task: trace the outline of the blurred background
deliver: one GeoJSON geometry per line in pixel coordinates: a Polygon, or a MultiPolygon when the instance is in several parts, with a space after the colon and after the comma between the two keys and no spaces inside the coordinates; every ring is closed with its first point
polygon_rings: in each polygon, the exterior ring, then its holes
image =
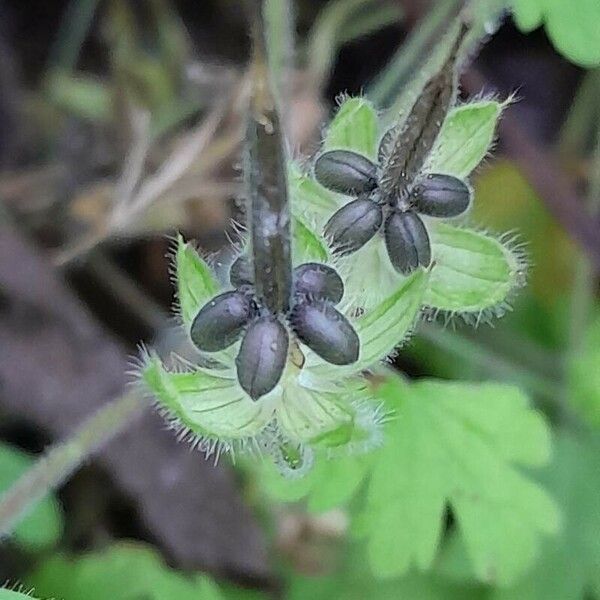
{"type": "MultiPolygon", "coordinates": [[[[0,0],[0,489],[6,489],[49,444],[65,439],[102,405],[126,394],[127,372],[141,342],[167,351],[178,347],[170,310],[174,299],[168,257],[172,235],[179,230],[207,253],[227,253],[240,190],[240,162],[249,41],[240,0],[0,0]]],[[[573,2],[563,13],[544,12],[544,0],[519,0],[518,22],[508,15],[461,79],[464,99],[482,93],[517,97],[500,125],[495,157],[480,167],[473,178],[476,195],[474,221],[489,231],[517,231],[530,260],[528,286],[513,300],[512,311],[491,327],[468,328],[458,320],[447,327],[427,322],[396,360],[396,366],[411,377],[505,381],[522,387],[551,423],[557,438],[568,436],[572,457],[591,457],[565,470],[581,477],[567,485],[563,511],[576,515],[561,543],[585,569],[569,568],[565,577],[577,582],[544,598],[600,598],[600,488],[596,430],[600,424],[600,319],[597,278],[600,262],[600,12],[594,0],[573,2]]],[[[345,505],[319,514],[265,493],[250,466],[209,463],[166,429],[159,415],[125,406],[99,438],[121,429],[0,546],[0,580],[39,590],[40,596],[70,600],[116,598],[536,598],[535,585],[497,594],[492,580],[486,584],[427,572],[409,580],[375,582],[356,556],[345,505]]],[[[289,139],[296,156],[314,154],[339,92],[364,93],[380,107],[391,105],[439,39],[461,3],[455,0],[297,0],[294,4],[294,49],[284,73],[289,139]]]]}

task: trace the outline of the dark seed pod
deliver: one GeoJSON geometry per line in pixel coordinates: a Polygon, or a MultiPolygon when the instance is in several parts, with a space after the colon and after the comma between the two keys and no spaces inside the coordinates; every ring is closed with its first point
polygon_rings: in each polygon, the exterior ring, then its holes
{"type": "Polygon", "coordinates": [[[429,174],[413,188],[414,206],[416,211],[423,214],[434,217],[447,218],[458,216],[467,210],[471,197],[470,189],[463,181],[453,176],[442,174],[429,174]]]}
{"type": "Polygon", "coordinates": [[[377,186],[377,166],[367,158],[357,153],[345,150],[336,150],[325,152],[315,161],[314,172],[317,181],[327,188],[335,192],[350,195],[356,195],[371,191],[377,186]]]}
{"type": "Polygon", "coordinates": [[[253,285],[253,276],[252,267],[247,256],[241,254],[232,264],[230,268],[229,275],[230,283],[237,288],[246,285],[253,285]]]}
{"type": "Polygon", "coordinates": [[[291,315],[291,323],[299,339],[323,359],[330,363],[338,365],[347,365],[357,361],[359,354],[360,342],[357,334],[349,321],[328,302],[323,300],[315,300],[310,302],[300,302],[294,308],[291,315]]]}
{"type": "Polygon", "coordinates": [[[248,328],[242,341],[236,361],[238,380],[241,386],[253,400],[257,400],[275,388],[281,377],[286,364],[289,342],[289,337],[286,329],[278,320],[271,316],[263,316],[252,323],[248,328]]]}
{"type": "Polygon", "coordinates": [[[299,294],[329,300],[335,305],[342,299],[344,291],[344,286],[342,280],[335,269],[326,265],[318,263],[305,263],[295,268],[293,272],[295,294],[299,294]]]}
{"type": "Polygon", "coordinates": [[[252,311],[252,304],[249,296],[237,291],[230,291],[217,296],[202,307],[192,323],[190,335],[193,342],[201,351],[213,352],[225,349],[237,340],[250,319],[252,311]]]}
{"type": "Polygon", "coordinates": [[[381,206],[365,198],[359,198],[344,206],[335,213],[326,224],[324,232],[334,250],[340,254],[349,254],[356,251],[369,241],[377,232],[380,228],[383,220],[383,214],[381,206]]]}
{"type": "Polygon", "coordinates": [[[385,225],[385,242],[390,260],[395,269],[404,275],[408,275],[420,266],[427,267],[431,261],[431,248],[428,234],[423,222],[415,212],[394,212],[387,219],[385,225]]]}

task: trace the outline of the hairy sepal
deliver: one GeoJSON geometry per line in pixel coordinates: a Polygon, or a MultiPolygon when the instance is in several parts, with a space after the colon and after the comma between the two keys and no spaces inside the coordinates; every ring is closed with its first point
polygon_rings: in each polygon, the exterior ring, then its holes
{"type": "Polygon", "coordinates": [[[463,179],[467,177],[482,161],[487,155],[494,140],[497,124],[506,105],[510,100],[505,103],[490,99],[473,102],[454,108],[449,114],[441,130],[426,167],[427,172],[448,174],[463,179]]]}
{"type": "Polygon", "coordinates": [[[443,223],[430,221],[428,226],[430,231],[434,264],[424,297],[424,304],[433,309],[447,313],[464,315],[475,314],[479,319],[489,312],[494,316],[501,316],[507,307],[513,291],[524,284],[526,266],[522,252],[509,240],[498,239],[488,234],[443,223]]]}

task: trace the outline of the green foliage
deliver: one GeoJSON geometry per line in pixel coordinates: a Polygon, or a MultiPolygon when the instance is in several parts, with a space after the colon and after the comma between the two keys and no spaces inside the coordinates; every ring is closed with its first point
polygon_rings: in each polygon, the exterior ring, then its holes
{"type": "Polygon", "coordinates": [[[548,35],[559,52],[571,61],[583,67],[591,68],[600,65],[600,5],[596,0],[574,0],[566,2],[562,0],[513,0],[514,17],[518,27],[524,32],[529,32],[539,27],[543,24],[548,35]]]}
{"type": "MultiPolygon", "coordinates": [[[[36,594],[70,600],[129,600],[136,598],[151,600],[226,600],[217,585],[206,576],[189,577],[167,567],[156,550],[142,544],[126,543],[119,543],[103,551],[86,554],[76,558],[72,558],[62,555],[56,555],[45,560],[27,579],[28,584],[34,587],[36,594]]],[[[237,598],[245,598],[241,590],[237,598]]]]}
{"type": "MultiPolygon", "coordinates": [[[[53,496],[48,496],[39,503],[15,529],[14,538],[18,543],[32,550],[38,550],[56,543],[61,536],[63,527],[61,510],[57,501],[53,496]]],[[[0,444],[0,490],[5,491],[29,468],[34,461],[31,456],[6,444],[0,444]]]]}
{"type": "Polygon", "coordinates": [[[572,404],[583,417],[593,426],[600,427],[600,317],[597,317],[590,325],[586,332],[578,352],[571,357],[568,366],[568,376],[570,393],[569,397],[572,404]]]}
{"type": "Polygon", "coordinates": [[[0,589],[0,600],[36,600],[32,595],[6,589],[0,589]]]}

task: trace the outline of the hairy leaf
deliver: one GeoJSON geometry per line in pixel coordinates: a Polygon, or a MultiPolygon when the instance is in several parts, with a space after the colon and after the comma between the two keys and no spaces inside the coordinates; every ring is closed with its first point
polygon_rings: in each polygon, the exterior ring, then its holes
{"type": "Polygon", "coordinates": [[[378,397],[397,405],[396,418],[388,427],[386,442],[375,465],[368,492],[367,506],[360,522],[360,532],[368,538],[368,553],[371,566],[377,575],[387,577],[403,575],[413,566],[425,570],[432,564],[443,529],[445,506],[449,505],[456,519],[459,532],[477,577],[482,580],[506,585],[512,582],[534,563],[542,534],[556,533],[559,517],[555,504],[544,490],[516,469],[514,465],[537,466],[548,460],[550,449],[549,431],[541,416],[529,408],[527,400],[517,388],[499,384],[468,384],[426,380],[410,385],[393,375],[378,391],[378,397]]]}
{"type": "Polygon", "coordinates": [[[457,107],[451,111],[443,126],[426,169],[432,173],[443,173],[453,175],[459,178],[465,178],[478,166],[488,153],[494,138],[497,123],[501,115],[504,105],[494,100],[482,100],[457,107]]]}
{"type": "Polygon", "coordinates": [[[328,259],[328,249],[323,239],[317,235],[299,218],[295,217],[293,223],[293,228],[292,232],[293,238],[293,252],[292,254],[294,267],[295,266],[308,262],[318,262],[325,263],[328,259]]]}
{"type": "Polygon", "coordinates": [[[175,259],[177,286],[177,295],[181,317],[186,329],[188,329],[199,310],[209,299],[217,293],[219,288],[218,283],[211,269],[190,243],[186,243],[181,235],[178,235],[175,259]]]}
{"type": "Polygon", "coordinates": [[[461,228],[445,223],[430,223],[430,229],[434,266],[432,270],[424,300],[425,304],[431,307],[452,313],[478,313],[493,308],[501,309],[514,289],[523,284],[524,274],[523,261],[518,252],[514,252],[508,245],[487,234],[461,228]]]}
{"type": "MultiPolygon", "coordinates": [[[[51,495],[43,499],[17,527],[14,532],[14,537],[18,543],[33,550],[38,550],[56,543],[61,536],[63,526],[61,509],[55,497],[51,495]]],[[[30,455],[6,444],[0,444],[0,493],[7,490],[32,464],[34,460],[30,455]]]]}

